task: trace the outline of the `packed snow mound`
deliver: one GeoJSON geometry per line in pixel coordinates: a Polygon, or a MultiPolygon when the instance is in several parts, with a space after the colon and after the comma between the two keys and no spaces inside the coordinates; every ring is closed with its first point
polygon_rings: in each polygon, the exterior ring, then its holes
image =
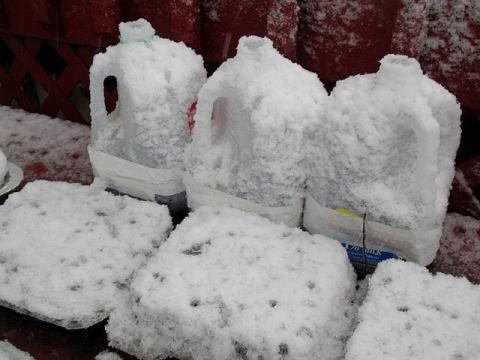
{"type": "Polygon", "coordinates": [[[309,133],[308,193],[317,203],[329,208],[344,208],[359,214],[366,214],[369,219],[389,226],[412,231],[412,242],[424,252],[422,261],[431,261],[437,249],[447,205],[450,185],[454,175],[454,161],[460,138],[460,108],[454,96],[441,86],[424,75],[418,62],[414,59],[399,55],[387,55],[382,59],[379,71],[375,74],[359,75],[338,82],[331,95],[326,111],[309,133]],[[422,233],[430,233],[423,240],[422,233]]]}
{"type": "Polygon", "coordinates": [[[0,341],[0,359],[5,360],[33,360],[35,359],[28,354],[18,349],[17,348],[6,341],[0,341]]]}
{"type": "Polygon", "coordinates": [[[0,150],[0,187],[3,185],[7,171],[7,161],[6,157],[1,149],[0,150]]]}
{"type": "Polygon", "coordinates": [[[250,36],[240,38],[236,56],[224,62],[208,80],[199,93],[192,143],[188,145],[186,155],[187,176],[197,183],[258,204],[275,207],[290,205],[303,196],[303,190],[306,176],[302,164],[304,160],[304,128],[314,122],[326,101],[328,96],[317,76],[280,55],[268,38],[250,36]]]}
{"type": "Polygon", "coordinates": [[[145,19],[119,24],[121,37],[119,44],[107,48],[106,52],[97,54],[90,69],[91,93],[92,143],[94,149],[152,168],[183,168],[183,155],[186,139],[187,109],[196,99],[197,93],[207,78],[201,57],[183,43],[177,43],[154,35],[154,30],[145,19]],[[118,102],[115,110],[107,115],[104,103],[104,79],[109,76],[113,76],[117,79],[118,102]]]}
{"type": "Polygon", "coordinates": [[[480,332],[480,286],[473,285],[465,279],[439,273],[434,276],[428,273],[427,269],[413,263],[408,263],[397,260],[391,260],[381,263],[369,281],[369,288],[367,297],[359,311],[359,323],[347,346],[346,360],[408,360],[412,359],[433,360],[449,360],[453,359],[476,360],[480,351],[480,344],[478,340],[480,332]]]}
{"type": "Polygon", "coordinates": [[[141,201],[124,196],[115,196],[94,185],[88,186],[58,182],[37,181],[26,185],[22,191],[12,194],[0,209],[0,304],[67,328],[85,328],[106,318],[117,301],[118,291],[125,287],[132,273],[146,261],[165,239],[171,227],[171,220],[166,207],[153,203],[141,201]]]}
{"type": "Polygon", "coordinates": [[[345,339],[351,324],[351,313],[354,290],[354,273],[343,248],[337,241],[321,236],[313,236],[300,230],[277,224],[257,215],[230,208],[203,207],[193,213],[179,225],[146,266],[138,272],[130,287],[130,299],[111,314],[107,329],[110,345],[143,359],[160,359],[171,357],[182,359],[222,360],[227,359],[342,359],[345,339]]]}

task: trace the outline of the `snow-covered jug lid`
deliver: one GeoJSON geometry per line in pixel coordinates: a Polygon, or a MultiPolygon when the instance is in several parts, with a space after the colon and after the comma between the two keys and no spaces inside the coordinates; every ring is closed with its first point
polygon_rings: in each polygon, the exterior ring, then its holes
{"type": "Polygon", "coordinates": [[[135,21],[125,22],[119,23],[120,39],[121,44],[122,43],[147,42],[151,41],[155,35],[155,31],[151,25],[147,20],[141,18],[135,21]]]}

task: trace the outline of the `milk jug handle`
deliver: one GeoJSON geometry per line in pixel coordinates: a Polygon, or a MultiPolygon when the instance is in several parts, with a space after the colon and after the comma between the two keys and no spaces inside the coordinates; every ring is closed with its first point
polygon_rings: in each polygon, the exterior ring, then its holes
{"type": "Polygon", "coordinates": [[[90,95],[91,99],[90,103],[90,107],[92,118],[101,119],[107,119],[107,111],[105,106],[104,85],[104,80],[109,76],[114,76],[111,70],[111,66],[105,66],[107,64],[102,64],[103,66],[92,66],[90,73],[90,95]]]}

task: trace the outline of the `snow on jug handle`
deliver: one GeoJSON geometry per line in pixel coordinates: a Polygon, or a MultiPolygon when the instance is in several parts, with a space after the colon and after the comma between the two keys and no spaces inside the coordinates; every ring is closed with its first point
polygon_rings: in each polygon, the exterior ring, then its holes
{"type": "MultiPolygon", "coordinates": [[[[435,180],[438,169],[437,167],[438,155],[440,144],[440,128],[439,124],[434,117],[429,106],[421,96],[408,99],[408,104],[403,111],[405,116],[401,117],[408,119],[409,124],[405,124],[414,131],[416,139],[417,160],[415,172],[415,178],[416,196],[418,200],[423,200],[429,206],[433,206],[435,199],[435,191],[425,191],[425,189],[435,187],[435,180]]],[[[400,55],[387,55],[380,61],[381,65],[378,74],[380,82],[384,82],[389,87],[395,87],[398,83],[398,97],[401,98],[403,93],[409,89],[416,89],[424,76],[419,63],[415,59],[400,55]]]]}

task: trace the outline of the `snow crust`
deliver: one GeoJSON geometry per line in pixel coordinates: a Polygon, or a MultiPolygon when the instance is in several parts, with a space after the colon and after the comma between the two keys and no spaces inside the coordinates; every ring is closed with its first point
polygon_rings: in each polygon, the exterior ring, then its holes
{"type": "Polygon", "coordinates": [[[28,354],[18,349],[7,341],[0,341],[0,359],[3,360],[33,360],[35,359],[28,354]]]}
{"type": "Polygon", "coordinates": [[[4,181],[7,171],[7,161],[6,157],[3,152],[1,148],[0,151],[0,187],[3,185],[4,181]]]}
{"type": "Polygon", "coordinates": [[[480,344],[478,340],[480,332],[480,286],[473,285],[464,278],[458,278],[440,273],[433,276],[425,268],[415,264],[396,260],[381,262],[369,282],[368,295],[359,311],[359,323],[347,346],[346,360],[405,360],[409,359],[436,360],[452,359],[475,360],[480,352],[480,344]]]}
{"type": "Polygon", "coordinates": [[[208,80],[199,93],[192,143],[187,147],[186,156],[187,174],[202,185],[266,206],[287,206],[302,198],[306,175],[302,164],[304,160],[304,130],[306,126],[313,123],[327,100],[327,94],[317,76],[280,55],[268,38],[250,36],[240,38],[236,56],[224,62],[208,80]]]}
{"type": "Polygon", "coordinates": [[[38,181],[25,185],[22,191],[12,194],[0,209],[0,304],[67,328],[85,328],[106,318],[117,301],[118,291],[125,287],[132,273],[146,261],[165,239],[171,227],[171,220],[166,207],[153,203],[140,201],[124,196],[114,196],[95,185],[87,186],[58,182],[38,181]]]}
{"type": "Polygon", "coordinates": [[[139,270],[129,289],[130,297],[111,314],[107,329],[110,345],[143,359],[160,359],[171,357],[182,359],[319,359],[342,359],[346,337],[351,326],[354,290],[354,273],[343,248],[337,241],[318,235],[314,236],[282,224],[275,224],[260,216],[235,209],[216,207],[201,207],[182,222],[143,269],[139,270]]]}
{"type": "Polygon", "coordinates": [[[120,24],[121,40],[119,44],[108,47],[105,53],[96,54],[90,69],[92,130],[92,144],[95,149],[152,168],[183,168],[183,155],[186,139],[187,109],[196,99],[197,93],[205,81],[206,75],[202,58],[184,44],[154,36],[152,27],[145,19],[120,24]],[[118,101],[116,109],[108,115],[105,109],[103,89],[104,78],[113,76],[117,78],[118,101]]]}
{"type": "Polygon", "coordinates": [[[450,185],[454,175],[454,161],[460,138],[460,108],[454,96],[440,85],[423,75],[420,65],[415,59],[399,55],[387,55],[382,59],[379,71],[375,74],[359,75],[338,82],[331,95],[326,110],[309,132],[308,167],[310,171],[307,182],[308,194],[321,205],[331,208],[345,208],[360,214],[366,213],[370,219],[392,226],[413,231],[419,234],[412,242],[426,242],[419,247],[432,248],[424,251],[434,253],[437,248],[447,204],[450,185]],[[422,239],[421,233],[434,229],[436,235],[422,239]]]}

